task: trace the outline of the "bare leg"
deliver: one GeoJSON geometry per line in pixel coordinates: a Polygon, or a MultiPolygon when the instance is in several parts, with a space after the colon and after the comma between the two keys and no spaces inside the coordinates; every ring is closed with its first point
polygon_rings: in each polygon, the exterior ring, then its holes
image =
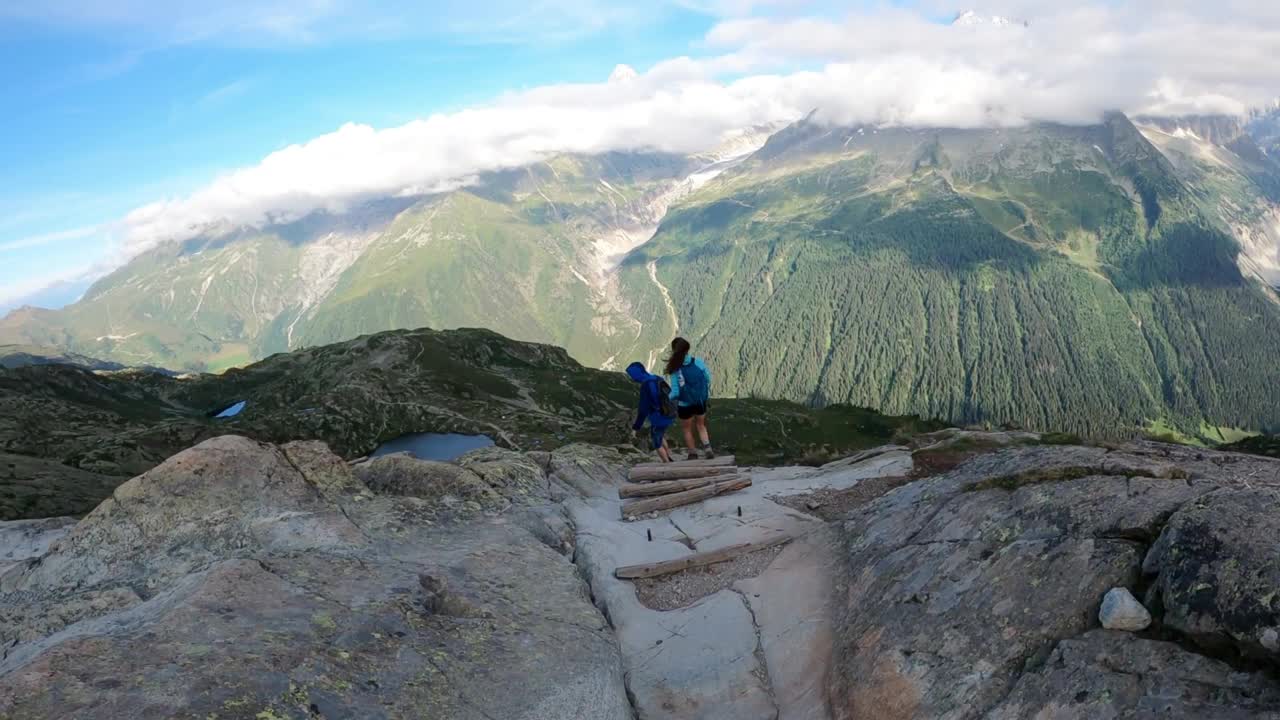
{"type": "Polygon", "coordinates": [[[673,462],[671,457],[668,444],[666,439],[664,438],[661,446],[656,450],[661,461],[665,463],[673,462]]]}
{"type": "MultiPolygon", "coordinates": [[[[711,443],[705,415],[695,416],[697,430],[703,446],[707,446],[711,443]]],[[[692,437],[688,437],[688,442],[692,443],[692,437]]]]}
{"type": "Polygon", "coordinates": [[[694,418],[680,420],[687,449],[691,453],[696,452],[696,447],[694,437],[694,418]]]}

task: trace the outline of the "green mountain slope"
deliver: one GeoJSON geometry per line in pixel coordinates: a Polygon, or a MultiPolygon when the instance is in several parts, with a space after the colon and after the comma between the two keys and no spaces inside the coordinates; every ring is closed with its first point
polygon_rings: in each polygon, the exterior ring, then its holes
{"type": "Polygon", "coordinates": [[[24,308],[0,321],[0,341],[51,346],[128,365],[154,365],[184,370],[218,370],[252,361],[254,343],[282,311],[300,302],[312,301],[332,287],[338,276],[409,202],[399,199],[371,203],[339,216],[320,212],[300,221],[259,230],[215,228],[189,241],[166,244],[143,254],[95,284],[80,301],[58,312],[24,308]]]}
{"type": "Polygon", "coordinates": [[[831,129],[806,121],[776,135],[752,160],[672,209],[653,240],[628,258],[623,278],[627,288],[663,285],[674,302],[674,317],[654,308],[642,321],[662,324],[691,338],[718,369],[718,391],[734,395],[774,395],[817,403],[842,402],[963,421],[1000,423],[1108,435],[1160,421],[1194,434],[1205,424],[1262,428],[1280,421],[1269,361],[1280,348],[1280,315],[1273,300],[1236,266],[1237,245],[1222,222],[1208,214],[1163,155],[1120,115],[1097,127],[1048,126],[998,131],[831,129]]]}
{"type": "MultiPolygon", "coordinates": [[[[620,355],[629,356],[637,346],[652,347],[662,340],[649,338],[617,291],[611,270],[612,258],[649,238],[670,201],[681,193],[683,179],[699,165],[677,156],[612,154],[592,157],[565,156],[540,165],[488,177],[475,187],[424,201],[397,218],[396,222],[354,263],[323,302],[310,309],[293,330],[297,345],[321,344],[384,329],[426,326],[441,328],[483,326],[515,338],[555,343],[588,365],[599,366],[620,355]]],[[[278,334],[263,348],[267,351],[284,347],[278,334]]]]}
{"type": "Polygon", "coordinates": [[[0,320],[0,342],[49,346],[130,365],[150,364],[185,370],[222,370],[282,351],[348,339],[363,334],[398,328],[486,326],[520,339],[560,344],[588,364],[610,366],[610,359],[666,342],[632,318],[631,303],[653,302],[653,298],[620,298],[614,269],[623,254],[649,238],[672,201],[692,191],[711,170],[724,165],[724,156],[689,157],[650,153],[612,153],[595,156],[560,156],[534,166],[487,175],[469,187],[431,196],[373,201],[342,213],[318,212],[296,222],[262,228],[211,228],[192,240],[166,244],[143,254],[94,285],[82,300],[59,312],[26,307],[0,320]]]}
{"type": "MultiPolygon", "coordinates": [[[[413,432],[487,433],[501,445],[525,450],[548,449],[579,441],[607,444],[631,443],[636,387],[623,373],[585,368],[557,347],[513,341],[486,330],[388,332],[284,354],[222,374],[175,377],[140,371],[95,372],[69,365],[31,365],[0,369],[0,520],[86,513],[127,478],[150,469],[173,454],[215,435],[238,434],[273,442],[318,438],[347,459],[365,455],[380,443],[413,432]],[[238,401],[247,403],[234,419],[214,419],[209,416],[238,401]]],[[[897,435],[938,426],[849,407],[811,408],[779,401],[729,400],[718,403],[714,428],[721,451],[737,452],[744,463],[793,462],[803,458],[843,454],[890,441],[897,435]]]]}

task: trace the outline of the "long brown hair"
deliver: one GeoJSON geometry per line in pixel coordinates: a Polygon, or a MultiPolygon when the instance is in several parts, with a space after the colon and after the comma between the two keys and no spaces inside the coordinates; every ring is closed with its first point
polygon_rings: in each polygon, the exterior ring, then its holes
{"type": "Polygon", "coordinates": [[[667,375],[673,374],[682,367],[689,352],[691,347],[689,342],[681,337],[677,337],[671,342],[672,353],[666,362],[665,371],[667,375]]]}

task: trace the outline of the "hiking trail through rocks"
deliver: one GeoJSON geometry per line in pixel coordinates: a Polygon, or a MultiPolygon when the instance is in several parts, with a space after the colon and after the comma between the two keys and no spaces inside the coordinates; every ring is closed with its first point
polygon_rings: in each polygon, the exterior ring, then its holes
{"type": "Polygon", "coordinates": [[[87,517],[0,525],[0,645],[0,717],[125,719],[141,716],[297,719],[442,717],[454,720],[861,720],[1145,717],[1280,719],[1280,625],[1275,590],[1280,579],[1280,499],[1252,479],[1280,471],[1277,460],[1149,443],[1104,447],[1044,445],[1038,436],[949,430],[813,467],[735,468],[743,488],[624,521],[620,492],[643,455],[632,448],[571,445],[551,451],[476,450],[446,464],[389,456],[348,465],[315,441],[276,446],[229,435],[205,441],[126,483],[87,517]],[[1119,587],[1151,613],[1151,627],[1130,632],[1101,629],[1103,596],[1119,587]],[[665,575],[661,572],[712,560],[726,561],[665,575]]]}

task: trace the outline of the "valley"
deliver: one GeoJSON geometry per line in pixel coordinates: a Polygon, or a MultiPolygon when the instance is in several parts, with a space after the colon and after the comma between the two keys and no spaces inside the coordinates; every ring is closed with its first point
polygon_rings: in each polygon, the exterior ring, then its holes
{"type": "Polygon", "coordinates": [[[98,283],[81,301],[61,311],[22,309],[0,321],[0,342],[44,346],[124,364],[216,373],[288,350],[319,346],[391,329],[483,327],[517,339],[556,344],[585,365],[614,371],[636,358],[654,367],[676,334],[684,334],[716,370],[718,396],[784,399],[809,405],[847,404],[959,422],[1119,437],[1156,430],[1191,441],[1216,442],[1214,426],[1262,433],[1280,428],[1280,407],[1265,358],[1280,350],[1280,302],[1270,287],[1280,282],[1280,163],[1262,148],[1270,137],[1228,119],[1130,119],[1114,113],[1099,125],[963,130],[829,126],[812,120],[749,131],[705,154],[685,156],[640,152],[558,156],[529,167],[487,174],[468,186],[435,195],[387,199],[265,228],[211,228],[197,238],[151,250],[98,283]]]}

